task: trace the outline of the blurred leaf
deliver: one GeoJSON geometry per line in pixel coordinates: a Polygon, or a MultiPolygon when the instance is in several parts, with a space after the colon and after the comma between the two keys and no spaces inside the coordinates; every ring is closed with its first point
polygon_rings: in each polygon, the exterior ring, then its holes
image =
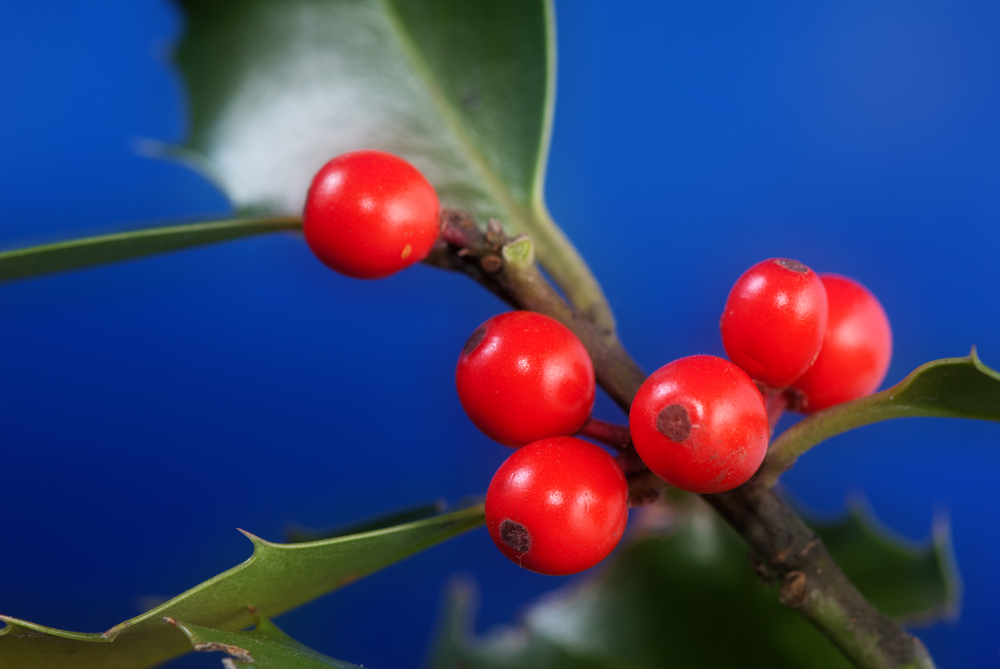
{"type": "MultiPolygon", "coordinates": [[[[778,602],[776,589],[760,583],[747,561],[747,545],[708,510],[698,505],[671,535],[640,538],[619,553],[614,562],[589,579],[539,600],[527,613],[521,627],[496,630],[477,638],[472,633],[473,596],[467,583],[452,588],[434,665],[437,669],[470,668],[494,669],[511,668],[580,669],[700,667],[752,669],[847,668],[852,666],[808,621],[778,602]]],[[[935,606],[943,611],[951,573],[945,567],[942,542],[919,553],[900,549],[853,516],[845,522],[824,530],[835,558],[844,557],[848,576],[857,576],[863,593],[898,608],[912,601],[895,590],[915,588],[922,594],[912,599],[922,613],[935,606]]]]}
{"type": "Polygon", "coordinates": [[[898,384],[880,392],[822,410],[793,425],[772,442],[764,463],[754,478],[759,485],[773,486],[782,472],[788,469],[801,454],[825,440],[842,433],[868,424],[901,417],[949,417],[1000,421],[1000,373],[982,364],[974,347],[968,357],[942,359],[926,363],[912,372],[898,384]]]}
{"type": "Polygon", "coordinates": [[[153,665],[191,650],[182,638],[161,622],[164,615],[222,631],[242,629],[254,621],[245,606],[252,605],[263,615],[275,616],[483,523],[483,506],[477,506],[434,518],[367,533],[308,543],[276,545],[245,532],[253,543],[254,553],[247,561],[199,585],[144,614],[120,624],[102,634],[87,634],[58,630],[0,615],[6,626],[0,630],[0,667],[27,669],[52,669],[70,666],[74,669],[136,669],[153,665]]]}
{"type": "Polygon", "coordinates": [[[860,498],[851,503],[849,516],[839,523],[816,526],[816,530],[837,562],[867,599],[886,615],[911,623],[928,622],[955,615],[960,605],[961,582],[952,553],[949,525],[944,515],[935,520],[930,546],[919,546],[896,536],[878,523],[860,498]]]}
{"type": "Polygon", "coordinates": [[[228,220],[153,228],[65,241],[49,244],[0,252],[0,281],[30,277],[114,262],[256,235],[301,228],[301,219],[294,217],[272,217],[228,220]]]}
{"type": "Polygon", "coordinates": [[[252,611],[255,621],[255,628],[250,631],[221,631],[190,624],[165,617],[166,622],[173,625],[186,635],[194,650],[204,652],[225,652],[228,657],[223,663],[226,669],[349,669],[360,669],[355,665],[330,658],[315,651],[289,637],[266,618],[252,611]]]}
{"type": "MultiPolygon", "coordinates": [[[[175,57],[189,89],[193,125],[188,146],[173,152],[215,180],[240,210],[299,213],[312,177],[324,163],[340,153],[365,148],[381,149],[404,157],[424,173],[437,190],[444,206],[468,210],[483,224],[496,216],[510,232],[531,234],[541,262],[585,314],[606,309],[600,289],[573,247],[551,220],[544,202],[544,182],[554,98],[554,23],[550,0],[506,0],[502,2],[470,2],[466,0],[181,0],[187,15],[187,31],[175,57]]],[[[608,310],[604,325],[612,327],[608,310]]]]}

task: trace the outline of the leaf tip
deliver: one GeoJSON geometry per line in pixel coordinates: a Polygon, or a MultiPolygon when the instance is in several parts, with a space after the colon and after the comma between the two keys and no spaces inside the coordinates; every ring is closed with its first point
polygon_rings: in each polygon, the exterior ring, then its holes
{"type": "Polygon", "coordinates": [[[944,509],[938,509],[934,514],[932,521],[932,543],[941,563],[944,574],[947,591],[947,600],[942,608],[941,615],[945,620],[954,621],[959,618],[964,591],[964,585],[955,555],[951,529],[950,513],[944,509]]]}
{"type": "Polygon", "coordinates": [[[974,344],[971,349],[969,357],[974,367],[980,372],[987,376],[1000,380],[1000,373],[983,363],[979,357],[977,348],[974,344]]]}
{"type": "Polygon", "coordinates": [[[260,547],[269,545],[271,543],[259,537],[254,534],[240,528],[237,528],[237,530],[249,539],[253,544],[255,550],[260,547]]]}
{"type": "Polygon", "coordinates": [[[21,621],[12,617],[4,615],[0,615],[0,623],[3,623],[0,627],[0,636],[2,636],[13,632],[19,628],[23,630],[27,629],[20,625],[21,621]]]}

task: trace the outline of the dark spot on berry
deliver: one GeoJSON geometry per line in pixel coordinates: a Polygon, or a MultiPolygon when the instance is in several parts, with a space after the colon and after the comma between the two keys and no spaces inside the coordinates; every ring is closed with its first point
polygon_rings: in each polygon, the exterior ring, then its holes
{"type": "Polygon", "coordinates": [[[485,326],[481,326],[468,338],[463,347],[462,354],[467,355],[471,353],[482,341],[484,339],[486,332],[485,326]]]}
{"type": "Polygon", "coordinates": [[[658,414],[656,422],[656,427],[658,431],[669,439],[675,442],[682,442],[690,435],[691,425],[687,409],[683,405],[675,404],[666,407],[658,414]]]}
{"type": "Polygon", "coordinates": [[[499,530],[502,541],[513,550],[520,554],[526,553],[531,548],[531,539],[526,526],[506,518],[501,522],[499,530]]]}
{"type": "Polygon", "coordinates": [[[785,268],[798,273],[808,273],[809,269],[807,266],[797,261],[789,259],[777,259],[776,263],[785,268]]]}

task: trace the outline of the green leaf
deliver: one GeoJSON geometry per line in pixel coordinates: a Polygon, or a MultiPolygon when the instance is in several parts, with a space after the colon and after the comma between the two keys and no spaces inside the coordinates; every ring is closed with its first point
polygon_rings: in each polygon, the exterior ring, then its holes
{"type": "Polygon", "coordinates": [[[301,229],[301,220],[296,217],[270,217],[226,220],[146,229],[65,241],[43,245],[0,252],[0,281],[24,278],[131,259],[250,236],[275,232],[301,229]]]}
{"type": "Polygon", "coordinates": [[[184,633],[194,650],[202,652],[225,652],[228,657],[222,661],[225,669],[349,669],[360,669],[355,665],[330,658],[315,651],[289,637],[266,618],[251,610],[256,626],[252,631],[222,631],[190,624],[167,617],[163,619],[184,633]]]}
{"type": "Polygon", "coordinates": [[[418,521],[438,515],[446,508],[443,500],[436,501],[422,504],[388,514],[368,519],[347,525],[324,530],[315,530],[296,525],[288,528],[285,533],[285,540],[289,543],[298,543],[328,539],[377,530],[405,523],[418,521]]]}
{"type": "Polygon", "coordinates": [[[825,440],[849,430],[873,423],[901,417],[950,417],[1000,421],[1000,373],[982,364],[974,347],[968,357],[943,359],[926,363],[912,372],[898,384],[883,391],[820,411],[790,427],[771,444],[767,457],[754,479],[755,484],[773,486],[782,472],[788,469],[802,453],[825,440]]]}
{"type": "Polygon", "coordinates": [[[502,2],[470,2],[466,0],[183,0],[189,27],[175,57],[189,88],[193,126],[188,146],[175,152],[214,179],[240,209],[284,214],[301,211],[310,179],[326,161],[342,153],[363,148],[383,149],[408,159],[426,175],[440,195],[443,206],[467,210],[482,223],[495,216],[513,233],[527,232],[535,241],[540,261],[578,307],[610,329],[614,326],[599,287],[569,241],[551,220],[544,202],[544,182],[554,98],[554,31],[551,0],[506,0],[502,2]]]}
{"type": "Polygon", "coordinates": [[[924,623],[954,616],[960,608],[961,582],[952,552],[949,526],[946,516],[936,518],[930,545],[921,546],[898,537],[877,522],[861,498],[851,501],[849,517],[837,524],[817,525],[815,529],[837,562],[867,599],[885,614],[908,623],[924,623]]]}
{"type": "MultiPolygon", "coordinates": [[[[522,627],[496,630],[478,638],[471,633],[474,599],[467,583],[452,588],[433,667],[440,669],[474,668],[491,669],[528,667],[550,669],[660,669],[698,667],[760,669],[845,669],[852,666],[826,638],[797,613],[778,603],[776,588],[761,584],[748,563],[746,544],[706,508],[697,503],[671,535],[639,537],[597,575],[540,600],[526,613],[522,627]]],[[[915,604],[921,612],[946,609],[954,600],[946,598],[951,577],[943,538],[921,552],[900,548],[853,516],[845,522],[822,530],[834,555],[867,596],[912,613],[908,605],[915,604]],[[904,591],[912,587],[925,595],[908,602],[904,591]]],[[[633,525],[643,525],[642,519],[633,518],[633,525]]]]}
{"type": "Polygon", "coordinates": [[[484,521],[482,505],[425,520],[371,532],[315,542],[295,544],[274,544],[247,533],[255,548],[252,556],[241,564],[201,584],[142,615],[115,626],[103,634],[88,634],[58,630],[0,615],[6,626],[0,630],[0,666],[22,669],[44,669],[71,666],[75,669],[136,669],[148,667],[191,650],[182,638],[161,622],[164,615],[222,631],[242,629],[253,622],[245,606],[252,605],[264,615],[275,616],[431,546],[480,525],[484,521]]]}

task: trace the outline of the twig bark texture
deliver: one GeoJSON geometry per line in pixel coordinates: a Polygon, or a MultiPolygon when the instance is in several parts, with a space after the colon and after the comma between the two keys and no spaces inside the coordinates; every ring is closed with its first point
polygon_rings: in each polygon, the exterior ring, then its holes
{"type": "MultiPolygon", "coordinates": [[[[859,667],[866,669],[908,668],[931,669],[935,666],[922,643],[870,604],[840,570],[816,534],[769,486],[752,481],[737,489],[703,497],[751,545],[755,570],[767,582],[780,584],[780,601],[805,616],[859,667]]],[[[492,220],[483,233],[465,213],[446,210],[442,215],[442,238],[426,263],[467,274],[514,308],[532,310],[554,318],[573,330],[592,356],[598,383],[626,414],[646,375],[630,357],[615,335],[602,330],[567,303],[545,278],[536,265],[531,240],[525,237],[508,238],[498,222],[492,220]]],[[[663,482],[651,479],[649,471],[635,471],[632,476],[654,492],[663,482]]],[[[630,458],[628,449],[619,458],[630,458]]],[[[640,493],[630,487],[633,497],[640,493]]]]}

